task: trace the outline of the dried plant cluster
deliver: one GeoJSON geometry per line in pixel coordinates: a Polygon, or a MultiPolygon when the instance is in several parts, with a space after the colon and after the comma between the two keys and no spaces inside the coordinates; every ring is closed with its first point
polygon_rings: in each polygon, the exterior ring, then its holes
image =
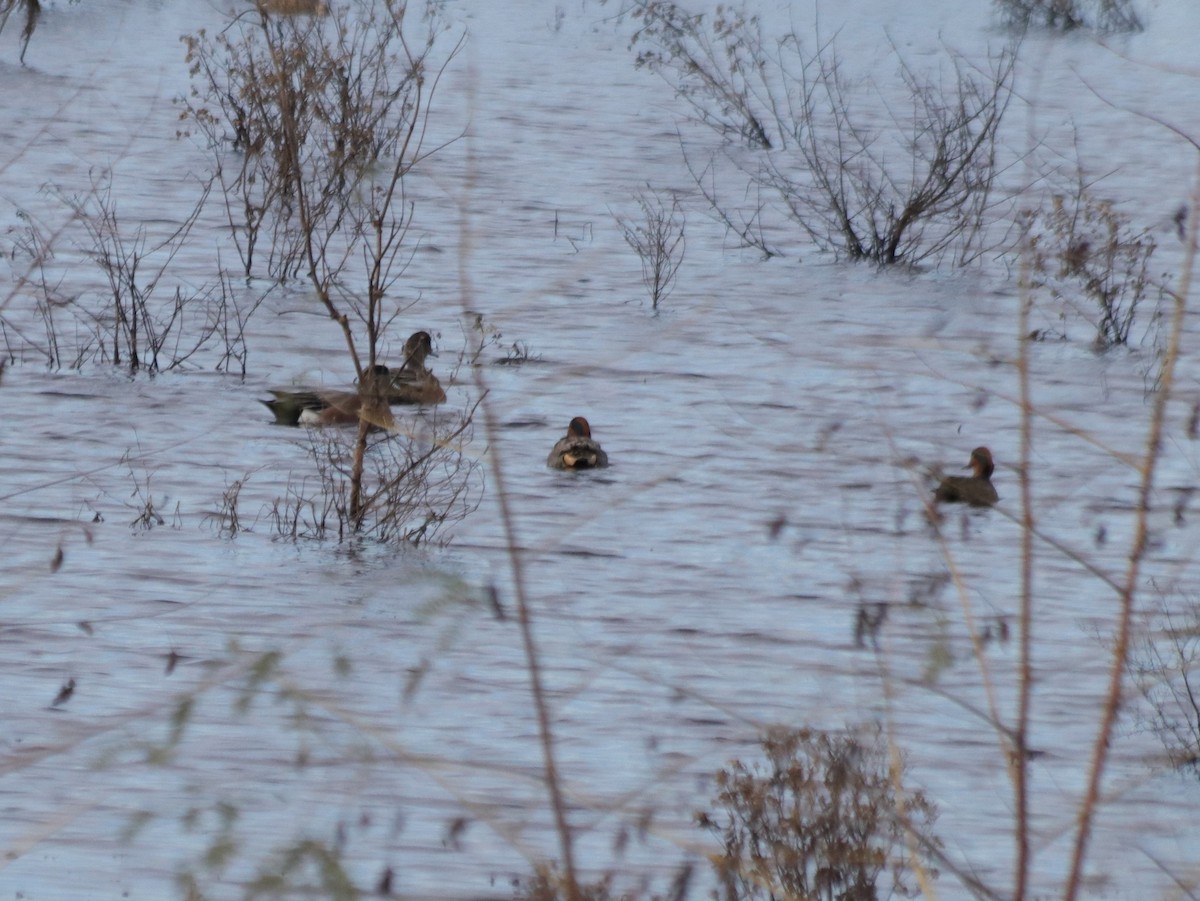
{"type": "Polygon", "coordinates": [[[88,364],[103,364],[152,373],[201,366],[241,375],[246,374],[248,349],[244,330],[263,297],[236,291],[223,273],[198,286],[172,277],[172,262],[187,242],[205,199],[203,194],[186,220],[167,233],[153,236],[143,223],[131,225],[120,216],[109,179],[97,176],[86,196],[67,196],[51,189],[69,215],[69,222],[82,225],[82,244],[76,250],[96,268],[80,267],[75,253],[59,255],[55,248],[65,229],[53,229],[26,212],[20,213],[24,228],[14,233],[13,260],[24,265],[17,287],[33,294],[37,331],[0,315],[6,353],[13,358],[41,357],[48,367],[77,369],[88,364]]]}
{"type": "Polygon", "coordinates": [[[906,792],[902,786],[902,772],[893,767],[886,741],[876,732],[860,736],[811,730],[776,728],[762,736],[763,762],[747,764],[736,760],[717,774],[716,811],[698,814],[699,822],[719,839],[722,851],[712,857],[725,901],[766,898],[873,901],[877,898],[915,894],[908,879],[916,869],[931,878],[933,873],[910,855],[909,847],[938,848],[932,829],[936,808],[919,792],[906,792]],[[886,886],[877,884],[887,873],[886,886]]]}
{"type": "MultiPolygon", "coordinates": [[[[262,270],[274,281],[304,280],[337,330],[360,377],[381,359],[391,326],[407,308],[398,299],[414,207],[404,197],[404,178],[424,157],[425,114],[440,70],[431,63],[438,28],[429,24],[418,42],[405,37],[406,6],[387,0],[332,9],[308,0],[263,0],[218,37],[187,38],[196,86],[186,114],[212,149],[216,185],[246,275],[262,270]]],[[[795,34],[767,41],[754,17],[726,9],[707,19],[660,0],[636,3],[638,63],[664,75],[701,123],[743,146],[723,151],[759,198],[770,196],[816,245],[848,259],[911,264],[977,256],[996,169],[995,135],[1011,94],[1014,50],[1005,48],[982,73],[952,59],[947,91],[900,65],[915,111],[896,136],[865,127],[854,87],[829,43],[806,52],[795,34]]],[[[907,785],[899,756],[880,734],[777,728],[762,737],[763,762],[733,762],[717,775],[717,794],[698,822],[715,842],[711,859],[726,901],[767,897],[861,901],[931,891],[935,860],[976,897],[1031,898],[1035,855],[1041,844],[1033,795],[1035,537],[1047,537],[1032,496],[1034,399],[1028,341],[1019,341],[1019,482],[1005,506],[1021,529],[1020,585],[1010,675],[1017,695],[1007,710],[993,695],[990,620],[974,615],[952,561],[916,594],[931,598],[955,584],[987,700],[954,708],[995,733],[1012,789],[1012,870],[1002,891],[947,860],[933,831],[935,805],[907,785]]],[[[1147,556],[1155,546],[1150,521],[1197,245],[1198,190],[1184,219],[1186,251],[1140,458],[1126,569],[1113,575],[1060,542],[1050,546],[1086,570],[1114,606],[1109,683],[1096,712],[1094,745],[1067,840],[1071,858],[1061,897],[1077,899],[1088,879],[1091,830],[1105,799],[1106,768],[1131,676],[1137,678],[1174,765],[1199,771],[1200,741],[1195,685],[1197,611],[1164,608],[1161,631],[1132,651],[1147,556]]],[[[225,293],[186,298],[158,287],[196,215],[163,241],[124,228],[106,191],[70,205],[86,231],[108,288],[103,309],[79,305],[48,267],[57,234],[31,225],[22,247],[41,298],[50,361],[90,359],[150,371],[180,366],[215,346],[223,366],[245,365],[244,321],[251,310],[209,305],[225,293]],[[64,354],[59,321],[65,308],[82,317],[89,339],[64,354]]],[[[413,543],[427,540],[478,504],[478,468],[463,452],[477,408],[459,414],[413,417],[401,432],[312,432],[309,474],[296,477],[268,514],[276,535],[294,539],[362,536],[413,543]]],[[[1030,285],[1068,303],[1087,297],[1101,310],[1095,329],[1102,345],[1125,343],[1151,283],[1146,272],[1155,244],[1103,201],[1083,190],[1025,218],[1030,285]]],[[[600,901],[616,895],[619,872],[586,882],[573,863],[584,793],[570,793],[556,763],[554,696],[545,689],[518,541],[497,455],[491,455],[513,577],[513,598],[542,746],[542,768],[561,864],[536,863],[522,898],[600,901]]],[[[307,693],[283,673],[281,652],[252,656],[234,648],[206,685],[178,702],[166,743],[146,748],[150,764],[167,759],[184,734],[199,693],[218,684],[242,685],[238,715],[266,696],[293,705],[298,765],[309,763],[307,737],[328,729],[342,715],[323,692],[307,693]]],[[[251,895],[307,894],[341,898],[393,894],[393,871],[384,865],[373,887],[360,885],[341,825],[329,841],[290,834],[241,886],[251,895]]],[[[683,251],[682,210],[657,195],[641,194],[644,223],[623,225],[655,305],[670,291],[683,251]]],[[[715,160],[691,172],[714,213],[746,244],[774,254],[763,204],[743,215],[716,193],[715,160]]],[[[214,878],[238,855],[235,807],[221,802],[183,815],[210,843],[205,862],[214,878]]],[[[858,604],[857,651],[886,654],[887,605],[858,604]]],[[[135,529],[167,525],[148,473],[141,481],[131,469],[135,529]]],[[[227,535],[241,531],[242,479],[227,487],[216,524],[227,535]]],[[[1055,0],[1041,25],[1070,28],[1068,0],[1055,0]]],[[[666,898],[686,898],[691,869],[685,862],[666,898]]],[[[477,356],[501,337],[479,319],[477,356]]],[[[193,898],[207,887],[187,873],[180,885],[193,898]]],[[[514,341],[508,360],[529,360],[529,347],[514,341]]],[[[30,17],[25,40],[36,22],[37,0],[20,0],[30,17]]],[[[467,819],[457,816],[446,830],[451,846],[467,819]]],[[[18,0],[0,0],[0,28],[18,0]]],[[[479,406],[491,440],[496,416],[479,406]]],[[[995,634],[1011,637],[1005,617],[994,622],[995,634]]],[[[1018,333],[1028,335],[1025,296],[1018,333]]],[[[349,716],[339,722],[361,730],[362,719],[349,716]]]]}
{"type": "Polygon", "coordinates": [[[635,252],[641,261],[642,279],[652,302],[652,309],[657,310],[660,302],[671,293],[684,256],[686,216],[676,196],[664,197],[662,193],[648,189],[637,193],[636,199],[642,218],[636,221],[617,218],[626,242],[635,252]]]}
{"type": "Polygon", "coordinates": [[[316,476],[291,480],[285,496],[275,501],[268,514],[275,535],[286,539],[344,539],[359,533],[378,540],[419,544],[433,539],[443,526],[462,520],[478,506],[482,487],[478,463],[462,451],[472,434],[473,411],[456,414],[438,414],[417,419],[413,433],[373,435],[365,455],[366,469],[362,482],[362,496],[357,509],[353,505],[352,485],[356,445],[353,434],[331,430],[310,432],[310,452],[316,476]]]}
{"type": "MultiPolygon", "coordinates": [[[[82,255],[94,262],[100,278],[79,287],[77,269],[58,262],[54,251],[68,227],[50,227],[27,215],[13,252],[25,265],[15,289],[36,296],[34,327],[3,314],[0,323],[8,356],[43,355],[51,367],[102,363],[150,373],[204,365],[245,376],[248,364],[247,323],[270,289],[303,278],[316,296],[314,312],[323,313],[342,337],[360,387],[394,346],[390,330],[415,301],[405,299],[401,279],[411,251],[406,244],[415,208],[404,197],[404,177],[432,151],[424,146],[427,111],[441,70],[455,50],[431,67],[433,48],[442,28],[432,8],[416,24],[405,3],[379,0],[327,10],[323,4],[263,3],[242,14],[220,33],[184,36],[193,87],[182,117],[212,152],[213,171],[190,215],[167,235],[154,235],[121,217],[108,180],[98,176],[82,198],[54,192],[83,234],[82,255]],[[170,281],[172,266],[211,196],[223,203],[230,234],[246,276],[267,276],[270,288],[235,291],[226,272],[199,289],[170,281]]],[[[388,541],[422,542],[477,504],[477,467],[460,453],[471,432],[471,409],[462,414],[424,417],[410,424],[421,433],[376,442],[364,417],[348,451],[340,435],[313,444],[314,474],[291,481],[303,487],[277,502],[271,515],[277,532],[294,538],[368,534],[388,541]]],[[[213,518],[226,535],[244,529],[236,492],[227,492],[213,518]]]]}
{"type": "Polygon", "coordinates": [[[1131,676],[1147,703],[1139,715],[1141,725],[1155,734],[1162,742],[1172,767],[1200,778],[1200,604],[1192,597],[1185,597],[1182,604],[1174,597],[1163,596],[1150,619],[1151,628],[1138,640],[1130,666],[1131,676]]]}
{"type": "Polygon", "coordinates": [[[564,876],[555,868],[545,863],[535,866],[533,875],[519,888],[515,896],[518,901],[565,901],[569,899],[576,901],[613,901],[622,897],[620,893],[613,890],[611,876],[600,879],[593,883],[570,886],[564,876]]]}
{"type": "Polygon", "coordinates": [[[255,272],[261,257],[267,275],[283,281],[298,276],[327,283],[337,275],[363,243],[378,236],[385,245],[376,262],[394,255],[410,224],[401,186],[404,175],[427,154],[422,146],[426,109],[439,71],[429,71],[437,33],[436,19],[428,22],[420,38],[414,42],[406,4],[381,0],[360,6],[341,5],[324,17],[273,15],[260,6],[214,37],[203,32],[185,37],[193,86],[185,115],[213,150],[215,177],[226,202],[229,225],[247,276],[255,272]]]}
{"type": "Polygon", "coordinates": [[[659,74],[670,83],[696,119],[723,136],[740,140],[752,153],[725,148],[719,155],[748,181],[735,195],[759,198],[756,206],[744,211],[728,202],[718,183],[718,154],[703,165],[688,159],[689,169],[717,219],[744,245],[770,256],[779,253],[770,237],[769,216],[780,212],[819,248],[845,258],[889,265],[972,260],[980,252],[996,171],[996,137],[1012,93],[1015,45],[997,52],[983,71],[948,53],[949,87],[936,77],[922,76],[900,59],[900,76],[912,101],[912,112],[872,109],[845,69],[831,41],[810,50],[794,31],[773,39],[765,35],[758,17],[720,6],[712,17],[690,13],[669,0],[649,0],[635,5],[630,14],[639,26],[632,39],[638,65],[659,74]],[[890,131],[871,124],[879,120],[897,123],[890,131]]]}
{"type": "Polygon", "coordinates": [[[1089,30],[1105,33],[1142,31],[1143,25],[1132,0],[993,0],[1002,20],[1011,27],[1024,28],[1034,27],[1060,31],[1089,30]]]}
{"type": "Polygon", "coordinates": [[[1096,345],[1104,348],[1128,344],[1139,308],[1148,295],[1162,295],[1152,280],[1148,265],[1157,246],[1150,232],[1133,229],[1129,219],[1115,210],[1111,202],[1097,198],[1082,186],[1073,196],[1054,195],[1048,209],[1026,212],[1021,219],[1027,258],[1032,269],[1031,288],[1036,292],[1046,291],[1052,299],[1080,309],[1083,298],[1091,302],[1097,316],[1085,309],[1085,315],[1094,320],[1096,345]]]}
{"type": "MultiPolygon", "coordinates": [[[[245,273],[250,276],[260,264],[275,282],[304,279],[316,294],[319,306],[341,332],[360,387],[368,382],[362,376],[382,363],[392,325],[413,303],[404,301],[400,281],[410,253],[407,243],[414,208],[404,197],[405,178],[432,150],[425,147],[427,113],[441,70],[431,62],[440,26],[432,13],[422,22],[419,40],[405,2],[381,1],[321,11],[321,15],[282,15],[261,4],[214,38],[202,32],[185,38],[194,86],[185,113],[214,153],[214,174],[245,273]]],[[[432,451],[414,449],[418,443],[397,440],[386,453],[369,452],[371,423],[363,418],[349,456],[331,439],[325,452],[313,453],[317,467],[316,494],[296,491],[276,505],[273,517],[277,531],[290,536],[365,533],[386,539],[421,540],[456,511],[474,470],[457,451],[470,427],[469,416],[451,422],[449,416],[432,419],[442,429],[425,442],[432,451]],[[434,511],[435,497],[446,505],[434,511]]]]}

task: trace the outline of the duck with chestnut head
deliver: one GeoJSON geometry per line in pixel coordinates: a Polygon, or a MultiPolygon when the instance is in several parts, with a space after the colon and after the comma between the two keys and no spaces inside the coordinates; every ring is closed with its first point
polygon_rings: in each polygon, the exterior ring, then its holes
{"type": "Polygon", "coordinates": [[[939,485],[934,489],[934,499],[938,502],[958,502],[977,507],[989,507],[995,505],[1000,498],[990,480],[995,468],[989,448],[980,446],[973,450],[967,467],[973,470],[972,476],[950,476],[942,478],[939,485]]]}
{"type": "Polygon", "coordinates": [[[562,470],[581,470],[606,467],[608,463],[608,456],[596,440],[592,438],[589,422],[584,417],[575,417],[570,422],[565,436],[557,441],[547,459],[547,464],[550,468],[562,470]]]}

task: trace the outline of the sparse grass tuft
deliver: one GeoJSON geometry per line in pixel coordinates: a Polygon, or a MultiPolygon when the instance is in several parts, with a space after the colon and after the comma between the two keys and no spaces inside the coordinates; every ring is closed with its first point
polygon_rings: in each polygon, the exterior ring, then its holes
{"type": "Polygon", "coordinates": [[[243,523],[240,513],[239,502],[241,493],[249,475],[227,484],[217,510],[206,514],[205,518],[221,536],[231,538],[235,537],[241,532],[250,530],[249,526],[243,523]]]}

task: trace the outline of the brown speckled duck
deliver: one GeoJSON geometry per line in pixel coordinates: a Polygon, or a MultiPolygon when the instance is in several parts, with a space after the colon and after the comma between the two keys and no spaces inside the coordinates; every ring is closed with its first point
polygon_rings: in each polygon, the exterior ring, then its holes
{"type": "Polygon", "coordinates": [[[576,417],[571,420],[565,436],[557,441],[547,459],[547,465],[553,469],[566,470],[580,470],[605,467],[609,464],[607,455],[600,446],[591,436],[590,425],[584,417],[576,417]]]}
{"type": "Polygon", "coordinates": [[[994,471],[993,459],[989,448],[980,446],[972,450],[968,467],[973,470],[973,476],[945,476],[934,491],[935,502],[960,502],[979,507],[991,507],[1000,499],[990,479],[994,471]]]}
{"type": "Polygon", "coordinates": [[[386,366],[376,365],[365,374],[357,389],[336,390],[318,389],[286,390],[271,390],[274,399],[261,401],[274,414],[276,424],[316,426],[357,424],[363,418],[382,428],[394,425],[388,405],[393,376],[386,366]]]}
{"type": "Polygon", "coordinates": [[[391,385],[387,393],[387,399],[389,404],[417,404],[432,405],[444,402],[446,395],[438,379],[425,365],[426,357],[438,355],[433,351],[432,338],[428,332],[420,331],[409,336],[404,346],[405,360],[400,369],[390,373],[391,385]]]}
{"type": "Polygon", "coordinates": [[[272,411],[277,424],[314,426],[355,424],[362,418],[381,428],[390,428],[395,424],[388,405],[401,404],[431,405],[445,402],[446,395],[437,378],[424,364],[428,356],[435,356],[429,332],[419,331],[409,337],[404,345],[405,360],[397,371],[378,363],[370,369],[356,388],[341,390],[318,389],[272,390],[273,399],[260,401],[272,411]]]}

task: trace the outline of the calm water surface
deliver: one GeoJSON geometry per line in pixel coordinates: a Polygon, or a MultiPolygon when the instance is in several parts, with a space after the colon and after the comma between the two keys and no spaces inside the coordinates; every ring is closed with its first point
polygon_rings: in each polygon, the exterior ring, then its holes
{"type": "MultiPolygon", "coordinates": [[[[499,434],[476,427],[470,457],[504,466],[583,866],[661,888],[680,860],[702,861],[705,840],[689,823],[713,792],[710,776],[772,722],[832,729],[883,719],[909,756],[912,781],[940,806],[939,833],[951,858],[1003,891],[1009,874],[1012,798],[998,736],[981,715],[987,692],[965,625],[1015,628],[1019,596],[1018,441],[1016,286],[1000,265],[965,274],[882,273],[828,263],[806,247],[768,264],[733,250],[695,202],[689,205],[687,254],[676,292],[654,316],[612,214],[628,214],[640,186],[692,190],[678,142],[704,154],[713,139],[682,122],[667,85],[634,67],[608,6],[526,2],[519,17],[449,2],[446,13],[469,38],[435,101],[435,131],[467,136],[433,158],[410,187],[423,244],[396,292],[409,305],[397,331],[426,327],[439,336],[438,372],[457,373],[447,409],[466,410],[480,395],[462,358],[477,314],[502,335],[480,358],[499,434]],[[980,442],[996,453],[1002,511],[951,513],[939,538],[923,518],[924,483],[909,461],[959,466],[980,442]],[[615,465],[583,478],[545,470],[544,454],[574,414],[586,414],[615,465]],[[855,646],[853,626],[860,604],[889,604],[877,652],[855,646]],[[525,342],[533,358],[520,367],[497,364],[513,341],[525,342]],[[965,589],[945,583],[951,559],[965,589]]],[[[512,612],[510,562],[487,467],[471,485],[480,509],[442,534],[448,545],[419,551],[274,540],[269,506],[310,469],[306,434],[272,427],[257,400],[271,384],[348,381],[340,337],[301,289],[272,292],[252,320],[245,380],[199,367],[146,379],[97,367],[49,372],[33,351],[18,355],[3,375],[0,534],[7,550],[1,592],[0,897],[170,897],[176,871],[197,871],[211,897],[228,897],[294,839],[340,842],[354,877],[368,887],[390,866],[405,897],[506,897],[531,860],[554,854],[524,656],[512,617],[499,621],[483,598],[489,585],[512,612]],[[200,870],[199,858],[223,829],[217,805],[236,807],[235,854],[220,874],[200,870]],[[237,480],[245,532],[223,538],[211,516],[237,480]],[[282,653],[271,681],[255,688],[253,664],[266,651],[282,653]],[[173,744],[172,714],[194,698],[189,726],[173,744]],[[150,499],[163,519],[151,529],[132,526],[150,499]],[[74,695],[49,706],[68,679],[74,695]]],[[[190,210],[210,157],[176,134],[176,98],[189,87],[178,35],[225,22],[220,4],[97,1],[49,6],[22,69],[12,22],[0,43],[0,176],[6,237],[15,242],[24,210],[55,231],[63,295],[98,289],[85,238],[53,195],[79,195],[107,168],[123,220],[162,230],[190,210]]],[[[1069,312],[1066,341],[1034,346],[1036,515],[1046,534],[1116,578],[1128,552],[1137,475],[1105,450],[1136,455],[1144,443],[1152,349],[1095,355],[1089,325],[1069,312]]],[[[1063,551],[1037,546],[1034,790],[1038,894],[1053,896],[1068,866],[1073,821],[1104,683],[1116,595],[1063,551]]],[[[1086,159],[1100,133],[1112,191],[1172,254],[1170,218],[1192,163],[1176,142],[1095,100],[1079,70],[1125,105],[1178,101],[1195,87],[1069,40],[1037,47],[1023,75],[1038,101],[1019,126],[1055,134],[1074,115],[1086,159]]],[[[1130,713],[1122,730],[1095,840],[1093,897],[1162,897],[1172,883],[1159,865],[1193,873],[1196,787],[1158,769],[1161,748],[1130,713]]],[[[1174,600],[1194,581],[1196,526],[1170,510],[1196,480],[1198,452],[1185,427],[1196,397],[1197,365],[1185,353],[1161,468],[1148,577],[1174,600]]],[[[934,32],[968,50],[994,39],[983,0],[904,18],[865,0],[848,9],[843,52],[874,59],[888,31],[918,59],[935,51],[934,32]]],[[[168,274],[186,286],[204,284],[233,259],[213,204],[168,274]]],[[[1194,25],[1187,11],[1164,4],[1126,55],[1170,59],[1168,31],[1194,25]]],[[[1016,647],[997,641],[983,659],[1002,717],[1014,708],[1016,647]]],[[[6,279],[4,316],[40,337],[29,291],[6,279]]],[[[966,896],[946,873],[943,896],[966,896]]],[[[1061,328],[1056,308],[1036,313],[1061,328]]]]}

